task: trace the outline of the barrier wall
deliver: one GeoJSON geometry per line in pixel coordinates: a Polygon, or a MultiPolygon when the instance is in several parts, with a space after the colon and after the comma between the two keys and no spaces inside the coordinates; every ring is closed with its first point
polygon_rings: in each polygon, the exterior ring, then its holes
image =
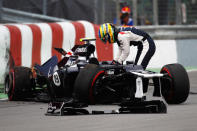
{"type": "Polygon", "coordinates": [[[197,67],[197,39],[186,39],[184,40],[179,40],[175,41],[177,42],[177,50],[178,58],[178,62],[184,65],[185,66],[197,67]]]}
{"type": "MultiPolygon", "coordinates": [[[[49,23],[27,24],[16,24],[0,25],[0,64],[1,62],[0,71],[0,83],[2,83],[4,79],[4,74],[9,71],[8,60],[12,57],[14,61],[16,66],[23,66],[32,67],[35,63],[42,64],[52,56],[56,54],[59,60],[63,57],[52,48],[55,47],[61,47],[68,51],[76,44],[80,45],[84,44],[78,40],[81,38],[87,37],[92,38],[98,38],[98,33],[99,26],[93,24],[86,21],[77,21],[75,22],[67,22],[49,23]]],[[[163,65],[173,63],[179,62],[185,66],[197,66],[196,56],[197,44],[197,40],[186,40],[155,40],[156,47],[156,51],[147,68],[161,68],[163,65]]],[[[106,44],[102,43],[99,39],[92,43],[96,46],[96,52],[95,54],[99,61],[105,61],[112,60],[116,54],[118,49],[117,44],[106,44]]],[[[136,53],[136,47],[131,47],[131,52],[127,60],[134,60],[136,53]]]]}

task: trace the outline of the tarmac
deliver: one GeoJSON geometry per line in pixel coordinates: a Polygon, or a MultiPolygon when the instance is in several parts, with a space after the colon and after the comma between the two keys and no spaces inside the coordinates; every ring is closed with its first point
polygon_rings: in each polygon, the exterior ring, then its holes
{"type": "MultiPolygon", "coordinates": [[[[119,114],[97,115],[82,115],[60,116],[45,116],[46,111],[47,107],[47,103],[25,102],[11,102],[4,100],[0,100],[0,131],[46,131],[55,131],[53,130],[62,131],[137,131],[184,131],[197,131],[197,71],[189,72],[190,84],[190,94],[186,102],[182,104],[178,105],[168,105],[168,110],[166,114],[119,114]]],[[[114,105],[96,105],[94,106],[89,106],[88,110],[92,109],[103,110],[118,108],[114,105]]]]}

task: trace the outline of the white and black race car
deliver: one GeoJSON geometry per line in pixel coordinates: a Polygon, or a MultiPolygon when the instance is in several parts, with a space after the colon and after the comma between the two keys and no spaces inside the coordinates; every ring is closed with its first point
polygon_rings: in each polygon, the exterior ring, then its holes
{"type": "MultiPolygon", "coordinates": [[[[185,102],[189,94],[190,87],[189,80],[187,73],[183,66],[179,64],[172,64],[166,65],[161,69],[160,73],[144,70],[141,66],[132,64],[133,63],[128,62],[124,65],[113,65],[109,62],[99,62],[95,57],[91,57],[95,49],[94,45],[90,44],[90,41],[96,39],[81,39],[87,42],[85,45],[75,48],[74,56],[64,57],[58,64],[57,57],[53,57],[44,64],[40,66],[36,65],[33,70],[23,67],[23,71],[21,73],[21,68],[17,73],[17,69],[22,67],[17,67],[6,77],[5,86],[10,100],[21,100],[20,97],[27,97],[28,93],[32,94],[35,90],[36,85],[42,86],[46,84],[46,91],[49,97],[49,106],[46,114],[53,114],[60,113],[60,115],[69,114],[76,114],[105,113],[105,111],[94,111],[90,112],[84,108],[91,104],[117,104],[121,107],[116,110],[116,113],[148,112],[155,113],[167,113],[166,101],[169,104],[179,104],[185,102]],[[149,86],[154,86],[153,96],[158,97],[162,97],[165,99],[146,100],[146,96],[149,86]]],[[[68,54],[62,49],[56,48],[57,51],[64,55],[68,54]]],[[[114,111],[110,112],[114,114],[114,111]]]]}

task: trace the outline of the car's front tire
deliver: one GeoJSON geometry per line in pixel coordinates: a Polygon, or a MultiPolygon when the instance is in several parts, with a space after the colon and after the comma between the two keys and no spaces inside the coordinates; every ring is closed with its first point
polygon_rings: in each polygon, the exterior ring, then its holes
{"type": "Polygon", "coordinates": [[[187,99],[189,94],[190,88],[189,78],[187,73],[183,66],[179,64],[168,64],[170,65],[165,65],[161,70],[160,72],[166,74],[165,78],[161,79],[161,91],[163,96],[168,104],[179,104],[185,102],[187,99]]]}
{"type": "Polygon", "coordinates": [[[74,89],[74,95],[77,99],[78,100],[82,102],[94,104],[95,102],[95,85],[98,80],[104,75],[104,70],[99,67],[98,65],[92,64],[88,64],[82,69],[81,70],[78,75],[75,82],[74,89]]]}

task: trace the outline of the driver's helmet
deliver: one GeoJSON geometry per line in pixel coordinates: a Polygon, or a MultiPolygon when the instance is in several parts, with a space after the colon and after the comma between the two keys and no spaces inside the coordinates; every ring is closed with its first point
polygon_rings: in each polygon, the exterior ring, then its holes
{"type": "Polygon", "coordinates": [[[130,8],[127,6],[126,6],[121,9],[121,13],[126,13],[130,14],[130,8]]]}
{"type": "Polygon", "coordinates": [[[109,23],[104,23],[106,24],[102,24],[99,29],[99,33],[98,31],[99,35],[99,37],[102,41],[106,43],[108,41],[110,43],[114,43],[115,42],[114,33],[114,29],[113,25],[109,23]]]}

